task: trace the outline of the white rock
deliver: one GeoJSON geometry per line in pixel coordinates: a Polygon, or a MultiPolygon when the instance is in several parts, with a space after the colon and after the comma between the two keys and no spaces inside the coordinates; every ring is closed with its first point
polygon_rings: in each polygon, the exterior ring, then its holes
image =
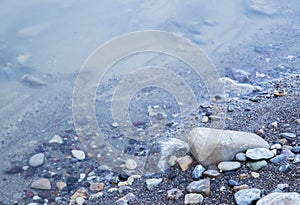
{"type": "Polygon", "coordinates": [[[153,188],[157,186],[161,183],[163,179],[161,178],[154,178],[152,179],[148,179],[146,180],[147,188],[148,190],[152,190],[153,188]]]}
{"type": "Polygon", "coordinates": [[[246,151],[247,149],[260,147],[265,148],[269,148],[269,144],[259,136],[253,133],[242,132],[226,130],[221,130],[209,128],[202,128],[194,128],[189,134],[188,140],[191,148],[191,152],[197,161],[201,164],[205,166],[215,164],[224,161],[229,161],[234,160],[236,153],[246,151]]]}
{"type": "Polygon", "coordinates": [[[192,193],[187,194],[185,196],[184,203],[185,205],[189,205],[198,204],[203,202],[203,196],[200,194],[192,193]]]}
{"type": "Polygon", "coordinates": [[[40,178],[36,180],[31,183],[31,188],[36,189],[46,190],[50,190],[51,188],[51,184],[49,179],[45,178],[40,178]]]}
{"type": "Polygon", "coordinates": [[[72,150],[71,152],[73,156],[74,157],[79,160],[84,160],[85,158],[85,153],[81,150],[72,150]]]}
{"type": "Polygon", "coordinates": [[[30,158],[28,162],[28,164],[32,167],[37,167],[43,165],[45,156],[44,153],[38,153],[34,155],[30,157],[30,158]]]}
{"type": "Polygon", "coordinates": [[[82,197],[77,197],[75,201],[76,201],[76,204],[81,205],[83,205],[85,201],[86,200],[82,197]]]}
{"type": "Polygon", "coordinates": [[[62,144],[63,142],[62,136],[61,138],[59,135],[55,135],[54,137],[53,135],[53,138],[49,140],[49,143],[55,143],[62,144]]]}
{"type": "Polygon", "coordinates": [[[132,170],[136,169],[137,165],[137,163],[133,160],[132,159],[128,159],[125,164],[126,168],[130,170],[132,170]]]}
{"type": "Polygon", "coordinates": [[[287,193],[271,193],[265,196],[256,203],[256,205],[300,205],[300,194],[295,192],[291,192],[287,193]]]}
{"type": "Polygon", "coordinates": [[[222,171],[230,171],[235,170],[241,167],[241,163],[240,162],[230,161],[225,161],[218,164],[218,169],[220,169],[222,171]]]}

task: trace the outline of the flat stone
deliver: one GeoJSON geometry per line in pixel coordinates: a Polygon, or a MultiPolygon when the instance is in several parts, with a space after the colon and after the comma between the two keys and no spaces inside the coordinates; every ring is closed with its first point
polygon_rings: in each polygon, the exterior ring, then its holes
{"type": "Polygon", "coordinates": [[[207,170],[202,174],[205,176],[211,178],[217,178],[221,176],[221,173],[217,170],[207,170]]]}
{"type": "Polygon", "coordinates": [[[134,160],[130,159],[128,159],[125,163],[125,167],[130,170],[132,170],[136,169],[137,165],[137,164],[134,160]]]}
{"type": "Polygon", "coordinates": [[[230,161],[223,161],[225,162],[220,162],[218,165],[218,169],[222,171],[230,171],[235,170],[241,167],[241,163],[240,162],[230,161]]]}
{"type": "Polygon", "coordinates": [[[240,184],[236,181],[231,179],[229,180],[228,181],[228,185],[232,187],[236,186],[240,186],[240,184]]]}
{"type": "Polygon", "coordinates": [[[236,192],[241,191],[239,190],[244,190],[249,189],[249,186],[246,184],[242,184],[244,185],[235,186],[233,187],[233,191],[236,192]]]}
{"type": "Polygon", "coordinates": [[[198,204],[203,202],[203,196],[200,194],[192,193],[187,194],[185,195],[184,204],[187,205],[193,205],[198,204]]]}
{"type": "Polygon", "coordinates": [[[292,148],[291,151],[296,154],[300,153],[300,146],[296,146],[292,148]]]}
{"type": "Polygon", "coordinates": [[[30,158],[28,162],[29,166],[34,167],[38,167],[42,165],[43,165],[45,157],[44,153],[38,153],[34,155],[30,157],[30,158]]]}
{"type": "Polygon", "coordinates": [[[282,147],[282,145],[280,144],[274,144],[269,148],[272,149],[281,149],[282,147]]]}
{"type": "Polygon", "coordinates": [[[192,173],[192,178],[195,180],[197,180],[203,177],[203,172],[207,169],[201,165],[197,165],[194,169],[192,173]]]}
{"type": "Polygon", "coordinates": [[[74,158],[76,158],[78,160],[84,160],[86,156],[85,155],[84,151],[80,150],[72,150],[71,152],[74,158]]]}
{"type": "Polygon", "coordinates": [[[62,144],[63,142],[63,140],[61,136],[57,135],[56,135],[52,137],[53,138],[49,140],[50,145],[51,144],[53,143],[62,144]]]}
{"type": "Polygon", "coordinates": [[[288,132],[284,132],[286,133],[281,133],[280,136],[285,138],[289,140],[296,140],[297,138],[296,139],[296,134],[288,132]]]}
{"type": "Polygon", "coordinates": [[[283,164],[278,168],[279,172],[284,173],[288,172],[291,168],[291,165],[287,163],[285,164],[283,164]]]}
{"type": "Polygon", "coordinates": [[[186,188],[187,192],[192,193],[198,193],[203,194],[208,196],[209,194],[210,196],[210,180],[208,179],[201,179],[203,180],[195,181],[191,182],[186,188]]]}
{"type": "Polygon", "coordinates": [[[286,156],[283,154],[279,154],[281,155],[278,155],[275,157],[271,159],[270,160],[271,163],[276,164],[277,164],[286,159],[286,156]]]}
{"type": "Polygon", "coordinates": [[[176,188],[174,188],[169,190],[168,189],[166,197],[167,199],[171,199],[174,200],[172,199],[178,200],[183,194],[183,193],[180,189],[176,188]]]}
{"type": "Polygon", "coordinates": [[[281,154],[286,156],[286,159],[289,160],[294,160],[295,156],[295,154],[289,149],[285,149],[281,151],[281,154]]]}
{"type": "Polygon", "coordinates": [[[192,164],[193,160],[189,155],[186,155],[186,156],[178,158],[177,157],[177,162],[180,167],[182,171],[186,171],[190,166],[192,164]]]}
{"type": "Polygon", "coordinates": [[[260,160],[262,161],[249,162],[246,164],[251,170],[255,171],[259,170],[264,167],[267,166],[267,162],[264,160],[260,160]]]}
{"type": "Polygon", "coordinates": [[[152,190],[160,184],[163,180],[162,178],[154,178],[152,179],[147,179],[146,181],[147,189],[151,191],[152,190]]]}
{"type": "Polygon", "coordinates": [[[289,192],[287,193],[271,193],[265,196],[259,200],[257,201],[256,205],[300,205],[300,194],[295,192],[289,192]]]}
{"type": "Polygon", "coordinates": [[[36,180],[31,183],[31,188],[36,189],[46,190],[50,190],[51,188],[51,183],[49,179],[45,178],[40,178],[36,180]]]}
{"type": "Polygon", "coordinates": [[[58,189],[60,191],[66,187],[68,185],[64,182],[62,182],[60,181],[56,183],[56,186],[58,189]]]}
{"type": "Polygon", "coordinates": [[[266,148],[254,148],[252,149],[248,149],[246,152],[246,157],[253,160],[269,159],[273,157],[274,157],[274,153],[268,149],[266,148]]]}
{"type": "Polygon", "coordinates": [[[261,190],[260,190],[256,188],[251,188],[253,189],[247,189],[241,190],[235,193],[234,196],[235,200],[237,204],[238,205],[249,205],[253,204],[253,202],[261,198],[261,190]]]}
{"type": "Polygon", "coordinates": [[[103,190],[105,186],[105,184],[101,182],[94,182],[96,183],[91,183],[89,187],[89,190],[94,192],[98,192],[103,190]]]}
{"type": "Polygon", "coordinates": [[[238,153],[235,155],[235,159],[238,161],[243,162],[247,161],[246,154],[244,153],[238,153]]]}
{"type": "Polygon", "coordinates": [[[132,199],[136,198],[134,194],[133,193],[129,193],[127,194],[121,198],[116,201],[116,204],[119,205],[127,205],[129,201],[134,200],[132,199]]]}
{"type": "Polygon", "coordinates": [[[268,143],[259,136],[253,133],[242,132],[226,130],[221,130],[209,128],[194,128],[189,134],[188,140],[191,147],[191,152],[197,161],[201,164],[205,166],[218,163],[224,161],[229,161],[234,160],[235,155],[240,152],[243,152],[251,148],[269,148],[268,143]]]}

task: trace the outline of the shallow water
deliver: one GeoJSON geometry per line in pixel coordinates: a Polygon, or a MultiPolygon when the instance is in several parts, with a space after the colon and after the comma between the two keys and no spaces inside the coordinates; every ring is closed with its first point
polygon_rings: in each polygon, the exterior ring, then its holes
{"type": "MultiPolygon", "coordinates": [[[[175,33],[189,39],[201,47],[205,51],[215,64],[221,76],[232,77],[232,72],[225,69],[239,69],[248,71],[251,75],[264,74],[263,80],[268,80],[280,77],[285,73],[299,72],[298,64],[300,57],[298,52],[299,34],[299,18],[300,2],[290,0],[283,2],[279,0],[237,0],[233,1],[203,0],[193,0],[186,2],[178,0],[146,1],[134,0],[126,1],[92,0],[88,2],[72,0],[61,1],[57,0],[46,0],[42,2],[37,0],[17,1],[2,0],[0,10],[0,83],[1,89],[0,93],[1,145],[1,157],[7,162],[1,169],[8,167],[8,162],[20,159],[22,154],[30,152],[31,148],[26,142],[49,139],[55,132],[55,122],[71,118],[71,105],[70,101],[76,77],[82,65],[88,56],[99,46],[109,40],[125,33],[143,30],[161,30],[175,33]],[[22,77],[26,74],[30,74],[32,81],[24,81],[22,77]],[[46,83],[41,87],[38,82],[46,83]],[[60,111],[61,115],[54,114],[60,111]],[[28,116],[28,112],[34,114],[28,116]],[[42,134],[37,131],[43,130],[42,134]]],[[[2,195],[6,198],[17,198],[12,196],[13,185],[22,190],[17,181],[15,185],[6,184],[8,191],[2,195]]],[[[158,62],[157,58],[151,58],[151,62],[158,62]]],[[[261,80],[252,81],[259,84],[261,80]]],[[[112,73],[117,76],[121,73],[112,73]]]]}

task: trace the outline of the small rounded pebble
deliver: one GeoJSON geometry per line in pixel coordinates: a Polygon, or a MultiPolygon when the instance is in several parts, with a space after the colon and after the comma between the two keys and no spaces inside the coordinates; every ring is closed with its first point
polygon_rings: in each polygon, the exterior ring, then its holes
{"type": "Polygon", "coordinates": [[[235,157],[237,161],[244,162],[247,160],[246,155],[245,153],[237,153],[235,157]]]}
{"type": "Polygon", "coordinates": [[[89,190],[93,192],[98,192],[103,190],[105,186],[105,184],[103,183],[98,182],[94,183],[91,183],[89,187],[89,190]]]}
{"type": "Polygon", "coordinates": [[[53,143],[62,144],[63,142],[63,140],[61,136],[57,135],[56,135],[52,137],[53,138],[49,140],[50,145],[51,144],[53,143]]]}
{"type": "Polygon", "coordinates": [[[43,165],[45,157],[45,154],[43,153],[38,153],[30,157],[30,160],[29,158],[28,164],[32,167],[37,167],[43,165]]]}
{"type": "Polygon", "coordinates": [[[193,160],[189,155],[186,155],[186,156],[178,158],[177,161],[177,162],[180,167],[182,171],[186,171],[190,166],[192,164],[193,160]]]}
{"type": "Polygon", "coordinates": [[[78,160],[84,160],[86,156],[85,155],[84,151],[80,150],[72,150],[71,152],[73,156],[74,157],[78,160]]]}
{"type": "Polygon", "coordinates": [[[238,205],[248,205],[253,204],[253,202],[261,198],[261,190],[257,189],[258,188],[254,188],[252,189],[244,189],[237,192],[234,195],[235,200],[238,205]]]}
{"type": "Polygon", "coordinates": [[[49,179],[45,178],[40,178],[36,180],[31,183],[31,188],[36,189],[46,190],[50,190],[51,188],[51,183],[49,179]]]}
{"type": "Polygon", "coordinates": [[[249,189],[249,186],[245,184],[237,186],[235,186],[233,187],[233,191],[236,192],[241,191],[239,190],[244,190],[249,189]]]}
{"type": "Polygon", "coordinates": [[[217,178],[221,176],[221,173],[217,170],[208,170],[204,172],[203,175],[207,177],[213,178],[217,178]]]}
{"type": "Polygon", "coordinates": [[[235,170],[241,167],[241,163],[240,162],[230,161],[225,161],[227,162],[222,162],[218,164],[218,169],[222,171],[230,171],[235,170]]]}
{"type": "Polygon", "coordinates": [[[173,199],[178,200],[183,194],[183,192],[181,190],[177,188],[172,188],[174,189],[171,189],[167,191],[167,196],[166,194],[167,199],[173,199]]]}
{"type": "Polygon", "coordinates": [[[285,173],[289,171],[291,169],[291,165],[289,164],[284,164],[280,166],[278,170],[279,170],[279,172],[285,173]]]}
{"type": "Polygon", "coordinates": [[[261,169],[262,168],[267,166],[268,165],[266,161],[264,160],[260,160],[262,161],[249,162],[246,164],[251,170],[256,171],[261,169]]]}
{"type": "Polygon", "coordinates": [[[250,173],[253,178],[259,178],[260,176],[260,174],[256,172],[252,172],[250,173]]]}
{"type": "Polygon", "coordinates": [[[162,182],[164,180],[161,178],[154,178],[152,179],[147,179],[146,182],[147,188],[148,190],[152,190],[162,182]]]}
{"type": "Polygon", "coordinates": [[[234,187],[235,186],[239,186],[240,184],[236,181],[231,179],[229,180],[228,181],[229,186],[234,187]]]}
{"type": "Polygon", "coordinates": [[[270,149],[262,148],[255,148],[251,149],[248,149],[246,152],[246,157],[253,160],[269,159],[273,157],[274,157],[274,153],[269,150],[270,149]]]}
{"type": "Polygon", "coordinates": [[[198,204],[203,202],[203,196],[200,194],[194,193],[190,193],[185,195],[184,204],[187,205],[193,205],[198,204]]]}
{"type": "Polygon", "coordinates": [[[130,159],[128,159],[125,164],[125,167],[130,170],[133,170],[137,168],[137,164],[134,160],[130,159]]]}
{"type": "Polygon", "coordinates": [[[271,159],[270,160],[271,163],[276,164],[277,164],[286,159],[286,156],[282,154],[281,154],[279,155],[278,155],[275,157],[271,159]]]}
{"type": "Polygon", "coordinates": [[[199,164],[200,165],[197,165],[194,169],[192,173],[192,178],[195,180],[197,180],[203,177],[203,172],[206,170],[204,166],[203,168],[203,166],[199,164]]]}

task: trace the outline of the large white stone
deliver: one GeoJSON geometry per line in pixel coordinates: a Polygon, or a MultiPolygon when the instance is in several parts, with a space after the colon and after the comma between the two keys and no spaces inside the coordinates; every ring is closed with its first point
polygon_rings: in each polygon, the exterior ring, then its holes
{"type": "Polygon", "coordinates": [[[197,161],[204,166],[214,164],[224,161],[229,161],[234,160],[235,155],[239,152],[243,152],[251,148],[269,148],[269,144],[263,139],[257,135],[253,133],[233,131],[229,130],[223,130],[208,128],[194,128],[189,134],[188,139],[191,152],[197,161]]]}
{"type": "Polygon", "coordinates": [[[267,195],[261,199],[257,202],[257,205],[300,205],[300,194],[299,194],[295,192],[291,192],[287,193],[271,193],[267,195]]]}

